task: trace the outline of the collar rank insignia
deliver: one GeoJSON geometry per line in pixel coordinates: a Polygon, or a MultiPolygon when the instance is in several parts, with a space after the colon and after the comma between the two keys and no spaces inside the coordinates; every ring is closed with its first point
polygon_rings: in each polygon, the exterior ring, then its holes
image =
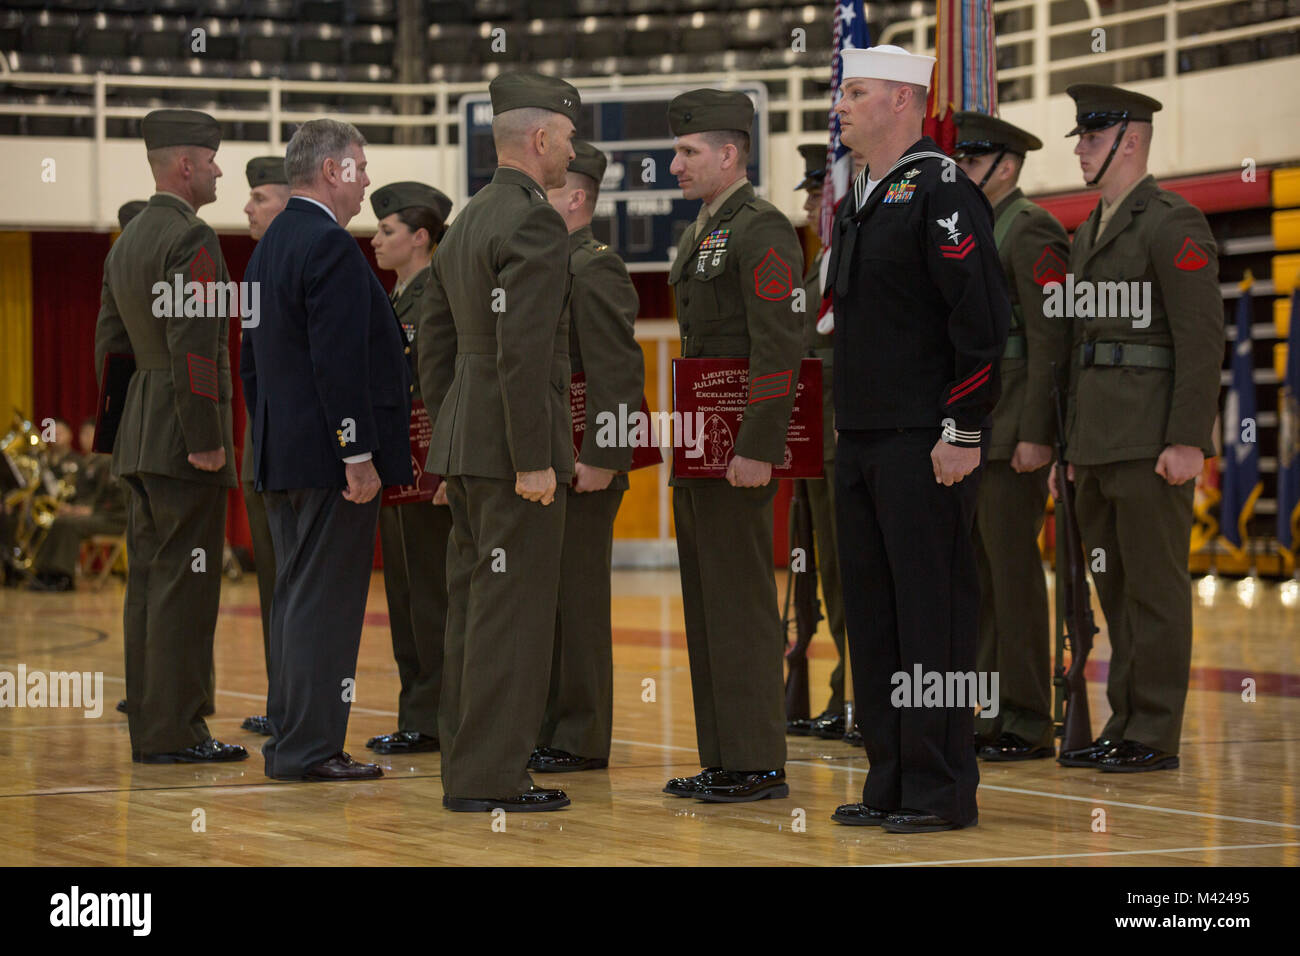
{"type": "Polygon", "coordinates": [[[890,185],[882,202],[886,204],[893,204],[910,202],[916,188],[916,184],[909,182],[906,177],[898,182],[890,185]]]}
{"type": "Polygon", "coordinates": [[[715,230],[707,235],[701,243],[699,248],[697,262],[697,272],[704,272],[706,265],[706,261],[710,260],[709,265],[716,267],[721,264],[729,237],[730,227],[715,230]]]}

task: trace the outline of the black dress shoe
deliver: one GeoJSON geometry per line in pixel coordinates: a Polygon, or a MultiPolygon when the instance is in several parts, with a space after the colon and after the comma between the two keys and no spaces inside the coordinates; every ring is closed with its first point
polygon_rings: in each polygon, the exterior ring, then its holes
{"type": "Polygon", "coordinates": [[[28,583],[28,589],[35,592],[65,592],[75,590],[75,583],[70,575],[59,573],[45,573],[41,572],[28,583]]]}
{"type": "Polygon", "coordinates": [[[726,803],[749,802],[765,799],[780,799],[790,796],[783,769],[765,771],[717,771],[704,777],[693,795],[696,799],[708,802],[721,802],[726,803]]]}
{"type": "Polygon", "coordinates": [[[116,707],[117,711],[124,714],[127,713],[127,703],[126,699],[122,699],[117,702],[116,707]]]}
{"type": "Polygon", "coordinates": [[[1062,750],[1057,758],[1057,763],[1062,766],[1096,769],[1100,758],[1106,755],[1116,746],[1117,742],[1103,738],[1098,738],[1088,746],[1071,750],[1062,750]]]}
{"type": "Polygon", "coordinates": [[[889,815],[890,811],[875,809],[860,803],[852,803],[837,807],[831,818],[835,822],[852,826],[881,826],[889,815]]]}
{"type": "Polygon", "coordinates": [[[1161,751],[1136,741],[1124,740],[1115,748],[1097,760],[1097,766],[1102,772],[1121,773],[1134,773],[1179,768],[1180,763],[1178,755],[1161,751]]]}
{"type": "Polygon", "coordinates": [[[423,752],[438,752],[440,745],[439,738],[422,734],[418,731],[400,730],[393,733],[370,738],[366,744],[367,748],[381,754],[399,754],[423,752]]]}
{"type": "Polygon", "coordinates": [[[557,810],[570,805],[571,801],[563,791],[558,789],[544,789],[533,786],[526,793],[496,798],[463,798],[443,796],[443,807],[458,812],[490,812],[499,808],[507,812],[535,812],[557,810]]]}
{"type": "Polygon", "coordinates": [[[302,779],[314,781],[344,781],[377,779],[383,776],[382,769],[376,764],[364,764],[357,762],[346,752],[341,752],[308,768],[302,775],[302,779]]]}
{"type": "Polygon", "coordinates": [[[220,762],[244,760],[249,756],[247,750],[239,745],[224,744],[211,737],[202,742],[176,752],[153,754],[141,754],[140,762],[150,764],[220,762]]]}
{"type": "Polygon", "coordinates": [[[841,739],[846,731],[846,720],[843,713],[827,713],[814,720],[811,729],[811,735],[825,739],[841,739]]]}
{"type": "Polygon", "coordinates": [[[787,721],[786,728],[786,734],[800,736],[811,736],[814,732],[814,726],[820,722],[832,719],[841,711],[828,708],[816,717],[791,720],[787,721]]]}
{"type": "Polygon", "coordinates": [[[1002,733],[995,742],[985,745],[978,750],[978,756],[982,759],[990,761],[1018,761],[1047,758],[1054,756],[1054,748],[1047,746],[1033,746],[1017,735],[1010,733],[1002,733]]]}
{"type": "Polygon", "coordinates": [[[533,751],[528,764],[528,769],[540,772],[575,772],[607,768],[609,763],[607,758],[584,757],[554,748],[538,748],[533,751]]]}
{"type": "Polygon", "coordinates": [[[258,715],[245,718],[241,725],[242,730],[250,731],[265,736],[271,736],[271,729],[268,716],[264,715],[258,715]]]}
{"type": "Polygon", "coordinates": [[[959,829],[977,824],[977,818],[968,824],[955,823],[933,814],[924,811],[905,809],[890,813],[881,825],[886,832],[897,833],[911,833],[934,832],[959,829]]]}
{"type": "Polygon", "coordinates": [[[864,746],[864,738],[859,728],[857,726],[845,732],[841,738],[843,742],[858,747],[864,746]]]}
{"type": "Polygon", "coordinates": [[[693,797],[704,778],[709,775],[722,772],[722,767],[710,767],[693,776],[681,778],[673,778],[668,781],[662,792],[681,797],[693,797]]]}

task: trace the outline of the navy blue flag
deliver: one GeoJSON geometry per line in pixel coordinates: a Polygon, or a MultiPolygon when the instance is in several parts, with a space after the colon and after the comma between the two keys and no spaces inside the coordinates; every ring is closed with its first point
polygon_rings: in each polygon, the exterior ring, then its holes
{"type": "Polygon", "coordinates": [[[1243,543],[1247,538],[1246,527],[1262,488],[1259,478],[1259,455],[1257,435],[1257,405],[1254,378],[1253,342],[1251,333],[1252,299],[1248,285],[1243,283],[1244,288],[1236,309],[1236,337],[1233,350],[1231,387],[1226,399],[1222,417],[1224,465],[1222,483],[1221,534],[1235,556],[1241,556],[1243,543]]]}
{"type": "Polygon", "coordinates": [[[1291,303],[1286,364],[1279,397],[1278,480],[1277,503],[1277,541],[1290,569],[1294,569],[1300,538],[1300,288],[1296,288],[1291,303]]]}

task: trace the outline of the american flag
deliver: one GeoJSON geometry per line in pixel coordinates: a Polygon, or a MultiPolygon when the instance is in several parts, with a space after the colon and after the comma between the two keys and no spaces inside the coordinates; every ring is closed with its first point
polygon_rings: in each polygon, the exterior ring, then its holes
{"type": "MultiPolygon", "coordinates": [[[[836,0],[833,29],[833,49],[831,82],[830,86],[832,109],[829,114],[829,143],[827,155],[827,169],[819,227],[819,233],[823,247],[823,263],[829,259],[835,209],[849,191],[853,176],[851,152],[841,143],[839,118],[832,107],[838,103],[843,70],[841,52],[846,49],[866,49],[870,44],[863,0],[836,0]]],[[[829,296],[821,302],[818,318],[824,318],[831,307],[829,296]]]]}

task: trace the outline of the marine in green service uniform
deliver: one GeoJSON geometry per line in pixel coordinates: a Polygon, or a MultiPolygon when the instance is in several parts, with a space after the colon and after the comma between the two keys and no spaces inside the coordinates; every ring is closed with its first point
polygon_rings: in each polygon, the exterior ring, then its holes
{"type": "Polygon", "coordinates": [[[611,614],[611,564],[614,522],[626,488],[633,447],[601,447],[596,422],[605,413],[624,417],[640,410],[644,385],[644,357],[633,331],[639,300],[622,259],[593,235],[591,224],[607,162],[605,154],[588,142],[575,140],[564,186],[549,190],[549,199],[569,229],[569,352],[572,374],[585,376],[584,428],[580,447],[575,447],[575,474],[567,498],[551,676],[545,716],[529,768],[541,772],[571,772],[607,767],[612,733],[613,676],[611,614]]]}
{"type": "MultiPolygon", "coordinates": [[[[438,709],[442,683],[444,632],[447,611],[446,552],[453,519],[443,494],[439,501],[415,501],[382,506],[379,523],[392,645],[400,682],[397,731],[371,738],[365,746],[381,754],[437,751],[438,747],[438,709]]],[[[416,367],[418,330],[433,299],[425,294],[430,282],[432,253],[445,231],[452,202],[443,192],[421,183],[406,181],[383,186],[371,195],[372,207],[379,222],[372,244],[378,266],[398,274],[390,299],[406,339],[404,349],[411,366],[413,409],[423,404],[416,367]]],[[[413,462],[415,473],[420,474],[424,462],[413,462]]]]}
{"type": "MultiPolygon", "coordinates": [[[[251,420],[246,418],[245,422],[240,482],[250,529],[258,590],[266,671],[270,674],[270,616],[276,576],[276,561],[266,508],[262,495],[256,489],[253,471],[252,432],[251,420]]],[[[249,235],[255,241],[260,240],[271,222],[286,206],[290,193],[283,157],[264,156],[251,159],[245,167],[251,195],[243,210],[249,221],[249,235]]],[[[269,720],[264,714],[246,717],[241,728],[266,736],[270,735],[269,720]]]]}
{"type": "Polygon", "coordinates": [[[33,568],[36,576],[29,587],[38,591],[66,591],[75,589],[75,577],[82,543],[95,535],[120,535],[126,530],[126,504],[121,484],[111,473],[111,456],[92,451],[96,420],[92,418],[82,423],[79,433],[80,445],[85,451],[84,455],[69,454],[64,461],[74,466],[67,479],[73,482],[73,494],[70,500],[60,502],[54,518],[34,557],[33,568]]]}
{"type": "Polygon", "coordinates": [[[1007,761],[1054,757],[1048,597],[1037,540],[1045,517],[1047,474],[1056,434],[1052,366],[1064,377],[1069,358],[1071,329],[1069,319],[1044,315],[1044,287],[1065,281],[1070,249],[1064,228],[1053,215],[1024,196],[1018,182],[1027,152],[1043,148],[1039,138],[999,118],[969,111],[956,113],[956,162],[984,192],[994,212],[994,238],[1012,302],[1012,318],[1007,343],[1000,362],[1001,395],[993,411],[991,436],[978,493],[973,540],[980,583],[980,624],[977,671],[998,674],[999,704],[976,720],[978,753],[984,760],[1007,761]]]}
{"type": "Polygon", "coordinates": [[[703,89],[680,94],[668,106],[675,153],[671,168],[686,198],[702,200],[699,216],[681,235],[668,281],[673,286],[684,358],[716,357],[745,358],[749,363],[749,396],[725,479],[672,478],[673,502],[701,774],[669,780],[663,792],[715,802],[741,802],[787,796],[783,672],[784,642],[772,566],[774,464],[782,463],[804,338],[803,318],[793,308],[795,284],[802,275],[802,254],[792,224],[776,207],[758,197],[746,176],[754,105],[743,93],[703,89]]]}
{"type": "Polygon", "coordinates": [[[580,103],[578,90],[561,80],[531,72],[499,74],[489,85],[498,167],[491,182],[477,193],[456,218],[433,256],[429,309],[422,314],[418,358],[422,394],[435,424],[426,469],[444,477],[453,523],[447,558],[448,611],[439,728],[444,806],[457,812],[557,810],[571,803],[562,790],[535,788],[526,769],[545,713],[554,640],[567,485],[574,472],[569,396],[568,237],[563,220],[547,200],[546,190],[564,185],[580,103]]]}
{"type": "Polygon", "coordinates": [[[228,275],[216,233],[197,216],[196,209],[215,200],[220,126],[211,116],[192,110],[155,110],[142,120],[143,136],[157,191],[112,247],[105,262],[101,308],[96,325],[96,370],[101,377],[110,354],[132,354],[135,361],[113,450],[113,473],[128,486],[128,578],[124,609],[126,700],[133,759],[148,763],[201,762],[247,759],[245,748],[213,740],[202,714],[212,695],[212,647],[219,603],[227,489],[236,486],[231,421],[232,385],[228,351],[229,295],[210,283],[227,283],[228,275]],[[193,282],[203,284],[205,294],[184,296],[179,304],[170,290],[193,282]]]}
{"type": "MultiPolygon", "coordinates": [[[[822,301],[821,268],[824,250],[819,249],[804,275],[806,356],[820,359],[822,364],[824,480],[800,480],[810,505],[818,569],[826,611],[827,625],[839,658],[830,678],[830,698],[822,713],[815,717],[788,721],[787,732],[798,737],[811,735],[829,739],[842,739],[846,729],[845,702],[845,624],[834,520],[834,462],[835,440],[833,413],[833,347],[830,330],[819,331],[820,305],[822,301]]],[[[811,225],[816,228],[822,206],[827,150],[823,144],[809,144],[798,147],[805,164],[805,176],[795,189],[806,190],[804,210],[811,225]]]]}
{"type": "Polygon", "coordinates": [[[1188,562],[1194,481],[1212,447],[1225,342],[1216,245],[1204,215],[1179,195],[1162,189],[1146,170],[1155,114],[1162,105],[1150,97],[1112,86],[1077,84],[1066,89],[1077,105],[1076,153],[1087,185],[1099,187],[1100,202],[1074,235],[1068,276],[1057,303],[1074,315],[1066,455],[1076,487],[1076,507],[1083,544],[1106,622],[1111,651],[1107,692],[1112,714],[1093,745],[1060,754],[1058,763],[1113,772],[1139,772],[1176,768],[1190,668],[1192,611],[1188,562]]]}

